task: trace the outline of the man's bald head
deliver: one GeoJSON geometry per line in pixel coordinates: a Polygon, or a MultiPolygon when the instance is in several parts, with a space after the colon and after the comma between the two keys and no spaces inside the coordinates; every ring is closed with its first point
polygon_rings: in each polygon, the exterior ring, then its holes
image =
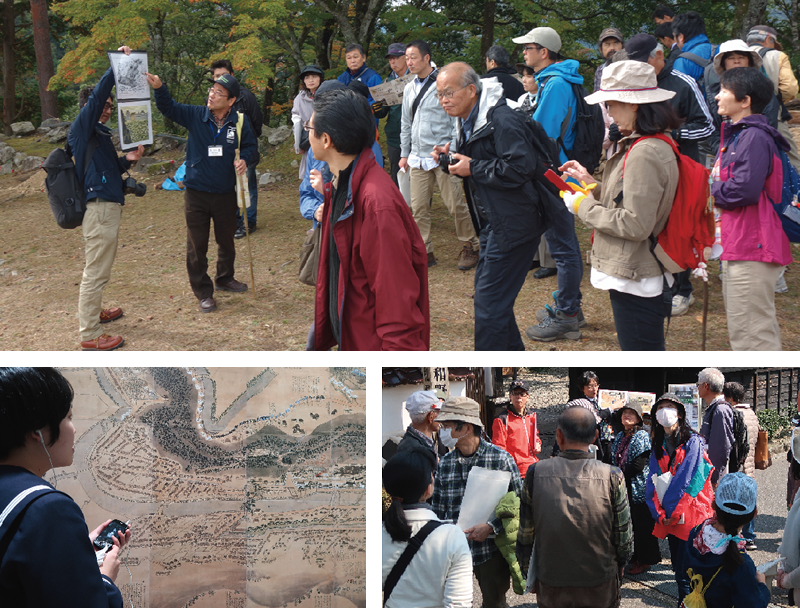
{"type": "Polygon", "coordinates": [[[557,427],[568,442],[588,445],[593,443],[596,437],[597,425],[596,420],[592,412],[581,406],[573,406],[565,409],[558,418],[557,427]]]}

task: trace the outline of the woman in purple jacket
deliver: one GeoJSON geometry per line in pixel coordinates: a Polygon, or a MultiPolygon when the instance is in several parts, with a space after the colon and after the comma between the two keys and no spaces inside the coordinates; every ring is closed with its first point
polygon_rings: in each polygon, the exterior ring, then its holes
{"type": "Polygon", "coordinates": [[[711,190],[716,206],[722,209],[721,226],[723,273],[723,294],[726,310],[730,344],[733,350],[781,350],[780,332],[774,302],[774,287],[784,265],[792,262],[790,244],[772,204],[781,200],[783,177],[782,165],[778,148],[789,150],[788,142],[772,127],[761,113],[773,96],[769,81],[757,68],[728,69],[721,75],[720,92],[717,96],[719,114],[730,118],[730,124],[723,125],[720,149],[712,174],[714,180],[711,190]]]}

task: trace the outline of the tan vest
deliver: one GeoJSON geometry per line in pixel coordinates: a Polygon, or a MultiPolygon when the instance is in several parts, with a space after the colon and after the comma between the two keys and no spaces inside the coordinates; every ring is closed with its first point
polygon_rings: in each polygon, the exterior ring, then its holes
{"type": "Polygon", "coordinates": [[[588,587],[600,585],[615,576],[618,570],[615,547],[611,543],[613,520],[610,479],[611,466],[593,459],[571,459],[556,457],[538,463],[534,470],[533,494],[532,498],[537,561],[537,578],[547,585],[557,587],[588,587]]]}

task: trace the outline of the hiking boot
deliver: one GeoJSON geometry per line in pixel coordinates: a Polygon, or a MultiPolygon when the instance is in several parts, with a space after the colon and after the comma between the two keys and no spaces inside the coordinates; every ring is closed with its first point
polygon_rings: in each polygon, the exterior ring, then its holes
{"type": "Polygon", "coordinates": [[[222,284],[215,284],[215,290],[220,291],[240,292],[244,292],[248,290],[248,286],[245,284],[234,279],[229,279],[226,283],[222,284]]]}
{"type": "Polygon", "coordinates": [[[102,324],[111,322],[117,320],[123,316],[123,310],[117,306],[113,308],[101,310],[99,322],[102,324]]]}
{"type": "Polygon", "coordinates": [[[557,275],[557,270],[558,269],[554,268],[541,267],[533,273],[534,279],[542,279],[557,275]]]}
{"type": "Polygon", "coordinates": [[[464,271],[472,269],[477,265],[479,258],[479,252],[473,250],[471,244],[465,244],[458,257],[458,269],[464,271]]]}
{"type": "Polygon", "coordinates": [[[427,254],[427,263],[429,268],[436,265],[437,261],[433,253],[434,252],[431,252],[427,254]]]}
{"type": "Polygon", "coordinates": [[[83,351],[109,351],[118,348],[124,344],[124,339],[120,336],[110,336],[106,334],[101,334],[100,336],[92,340],[84,341],[81,342],[81,347],[83,351]]]}
{"type": "Polygon", "coordinates": [[[246,234],[244,226],[238,226],[234,234],[234,238],[236,239],[240,239],[245,238],[246,234]]]}
{"type": "Polygon", "coordinates": [[[581,334],[577,318],[577,315],[569,316],[559,310],[553,317],[549,316],[543,320],[537,325],[529,327],[526,331],[526,335],[533,340],[545,342],[550,342],[559,339],[563,339],[580,340],[581,334]]]}
{"type": "Polygon", "coordinates": [[[216,310],[216,303],[213,297],[208,297],[199,301],[200,310],[204,313],[208,313],[212,312],[216,310]]]}
{"type": "Polygon", "coordinates": [[[673,296],[671,316],[674,317],[680,316],[686,313],[691,305],[696,301],[691,293],[690,296],[686,297],[678,295],[673,296]]]}
{"type": "MultiPolygon", "coordinates": [[[[546,304],[544,308],[537,311],[535,315],[537,321],[541,322],[549,316],[555,317],[556,311],[558,304],[558,290],[552,292],[552,295],[554,302],[553,306],[546,304]]],[[[579,328],[584,328],[587,324],[581,308],[578,308],[577,317],[579,328]]]]}

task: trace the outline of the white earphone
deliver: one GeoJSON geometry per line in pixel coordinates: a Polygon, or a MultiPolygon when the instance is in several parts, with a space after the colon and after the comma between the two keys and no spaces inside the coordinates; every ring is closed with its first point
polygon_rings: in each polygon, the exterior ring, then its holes
{"type": "Polygon", "coordinates": [[[36,431],[40,439],[41,444],[46,453],[51,466],[51,470],[53,471],[54,481],[53,485],[57,488],[57,478],[51,458],[44,441],[43,436],[40,430],[36,431]]]}

